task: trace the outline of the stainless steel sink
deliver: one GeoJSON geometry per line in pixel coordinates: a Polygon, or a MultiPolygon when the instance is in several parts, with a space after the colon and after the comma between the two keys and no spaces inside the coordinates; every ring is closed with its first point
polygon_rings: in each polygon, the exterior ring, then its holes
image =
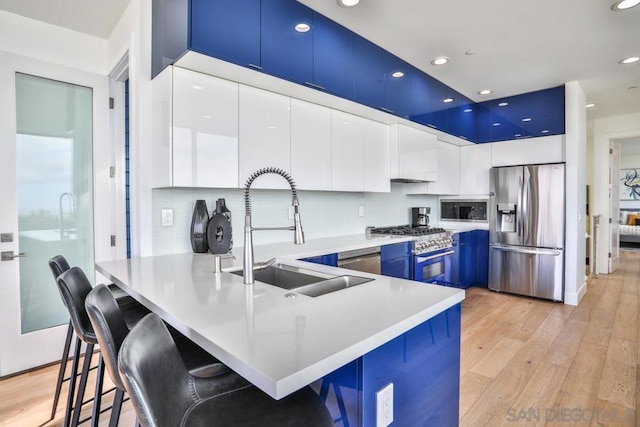
{"type": "MultiPolygon", "coordinates": [[[[375,279],[349,275],[338,276],[278,263],[262,269],[254,271],[254,276],[255,280],[308,296],[315,297],[347,288],[355,286],[374,280],[375,279]]],[[[243,270],[238,270],[231,273],[241,276],[243,275],[243,270]]]]}
{"type": "Polygon", "coordinates": [[[355,286],[372,281],[374,279],[348,275],[339,276],[319,282],[310,284],[293,290],[295,292],[303,294],[308,296],[315,297],[347,288],[355,286]]]}

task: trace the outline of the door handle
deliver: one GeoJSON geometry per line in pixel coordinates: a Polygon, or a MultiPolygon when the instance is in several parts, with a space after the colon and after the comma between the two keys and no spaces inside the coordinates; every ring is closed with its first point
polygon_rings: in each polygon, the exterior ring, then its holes
{"type": "Polygon", "coordinates": [[[0,253],[0,261],[10,261],[16,258],[22,257],[26,257],[27,255],[26,253],[22,253],[14,254],[13,251],[4,251],[0,253]]]}

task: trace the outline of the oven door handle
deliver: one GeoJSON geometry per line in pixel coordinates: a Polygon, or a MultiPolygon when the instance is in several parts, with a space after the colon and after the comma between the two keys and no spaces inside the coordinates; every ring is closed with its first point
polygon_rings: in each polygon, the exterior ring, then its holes
{"type": "Polygon", "coordinates": [[[456,252],[452,250],[445,252],[426,257],[416,256],[416,262],[423,262],[437,258],[448,255],[452,255],[456,252]]]}

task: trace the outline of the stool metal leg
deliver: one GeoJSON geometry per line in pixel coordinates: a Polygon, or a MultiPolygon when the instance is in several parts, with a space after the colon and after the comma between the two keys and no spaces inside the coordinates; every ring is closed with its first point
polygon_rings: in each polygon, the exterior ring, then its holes
{"type": "Polygon", "coordinates": [[[94,344],[87,344],[86,348],[85,357],[83,364],[82,372],[80,377],[80,381],[77,392],[75,405],[73,409],[73,416],[71,424],[72,427],[76,427],[78,425],[81,413],[83,400],[87,382],[89,371],[90,366],[93,353],[94,344]]]}
{"type": "Polygon", "coordinates": [[[50,420],[54,419],[58,404],[67,364],[71,342],[73,337],[73,328],[71,322],[69,322],[67,333],[63,350],[60,362],[60,366],[58,375],[52,408],[50,420]]]}
{"type": "Polygon", "coordinates": [[[76,335],[75,340],[74,352],[70,376],[68,392],[66,408],[65,409],[65,418],[63,426],[66,427],[70,426],[71,415],[73,407],[73,403],[77,373],[79,361],[81,346],[81,342],[76,335]]]}
{"type": "Polygon", "coordinates": [[[98,427],[99,418],[101,407],[102,390],[104,379],[104,363],[102,353],[100,353],[99,357],[97,374],[96,377],[96,382],[94,395],[93,408],[91,420],[91,427],[98,427]]]}
{"type": "Polygon", "coordinates": [[[122,405],[124,397],[124,391],[117,388],[116,389],[112,406],[112,410],[110,419],[109,423],[109,427],[117,427],[119,419],[122,405]]]}

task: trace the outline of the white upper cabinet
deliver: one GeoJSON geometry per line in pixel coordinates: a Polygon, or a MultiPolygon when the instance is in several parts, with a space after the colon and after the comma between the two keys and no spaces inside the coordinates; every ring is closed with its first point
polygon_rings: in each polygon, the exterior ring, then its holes
{"type": "MultiPolygon", "coordinates": [[[[239,92],[239,115],[240,119],[239,134],[239,178],[241,188],[252,173],[261,168],[270,167],[280,168],[289,173],[291,172],[291,123],[290,98],[285,96],[247,86],[241,85],[239,92]]],[[[279,176],[269,174],[260,177],[253,183],[252,188],[284,189],[290,188],[287,182],[279,176]]]]}
{"type": "Polygon", "coordinates": [[[331,110],[332,136],[331,142],[332,164],[332,189],[338,191],[364,191],[364,156],[363,133],[363,118],[335,110],[331,110]]]}
{"type": "Polygon", "coordinates": [[[528,164],[564,162],[564,135],[555,135],[553,136],[543,137],[491,143],[492,151],[492,167],[528,164]]]}
{"type": "Polygon", "coordinates": [[[438,158],[437,180],[428,184],[430,194],[447,195],[454,195],[459,193],[460,189],[460,147],[455,145],[437,140],[438,150],[437,160],[438,158]]]}
{"type": "MultiPolygon", "coordinates": [[[[397,173],[392,175],[392,179],[412,181],[436,181],[438,178],[438,151],[439,145],[435,135],[410,127],[402,125],[397,125],[398,137],[397,162],[398,160],[397,173]]],[[[396,157],[396,155],[391,156],[392,162],[396,157]]],[[[395,164],[392,170],[396,171],[395,164]]]]}
{"type": "Polygon", "coordinates": [[[154,133],[154,171],[153,186],[158,187],[199,187],[236,188],[238,184],[238,84],[211,76],[176,67],[168,67],[152,81],[153,99],[154,133]]]}
{"type": "Polygon", "coordinates": [[[390,192],[390,165],[389,161],[390,153],[389,132],[390,134],[389,126],[375,121],[365,120],[363,124],[364,166],[364,191],[373,192],[390,192]]]}
{"type": "Polygon", "coordinates": [[[488,195],[490,186],[489,184],[490,170],[492,163],[492,144],[473,144],[460,147],[460,195],[488,195]]]}
{"type": "Polygon", "coordinates": [[[238,84],[180,68],[174,66],[173,93],[173,186],[186,187],[230,187],[234,188],[238,186],[238,84]]]}
{"type": "Polygon", "coordinates": [[[300,190],[323,190],[328,191],[332,190],[331,171],[331,156],[331,110],[326,107],[291,98],[291,174],[300,190]]]}

